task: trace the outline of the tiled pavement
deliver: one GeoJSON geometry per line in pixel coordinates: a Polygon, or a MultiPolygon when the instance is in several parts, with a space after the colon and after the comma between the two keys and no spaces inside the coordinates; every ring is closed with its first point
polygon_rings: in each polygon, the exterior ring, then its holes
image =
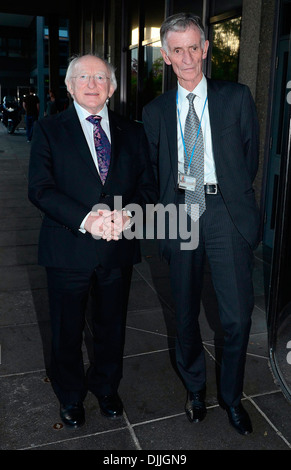
{"type": "MultiPolygon", "coordinates": [[[[159,261],[154,241],[142,241],[143,262],[135,267],[129,305],[124,362],[124,376],[120,389],[125,411],[123,417],[114,421],[101,417],[96,399],[89,393],[85,399],[86,424],[77,431],[60,426],[58,403],[46,378],[46,362],[49,349],[50,335],[48,316],[46,282],[43,268],[37,266],[37,241],[41,219],[39,211],[27,200],[27,174],[30,144],[26,142],[24,131],[19,129],[14,135],[8,135],[5,128],[0,124],[0,332],[1,355],[0,376],[0,450],[30,449],[45,450],[161,451],[212,450],[291,450],[291,408],[273,378],[268,362],[263,273],[265,266],[258,249],[254,275],[256,302],[247,359],[244,395],[244,403],[253,421],[254,431],[250,436],[240,436],[230,427],[226,414],[217,404],[215,372],[215,349],[214,342],[219,335],[215,306],[208,272],[206,275],[201,327],[206,352],[208,381],[207,396],[208,415],[202,423],[191,425],[184,415],[185,391],[175,371],[173,361],[175,328],[167,265],[159,261]]],[[[90,327],[88,323],[84,344],[84,355],[87,365],[90,354],[90,327]]]]}

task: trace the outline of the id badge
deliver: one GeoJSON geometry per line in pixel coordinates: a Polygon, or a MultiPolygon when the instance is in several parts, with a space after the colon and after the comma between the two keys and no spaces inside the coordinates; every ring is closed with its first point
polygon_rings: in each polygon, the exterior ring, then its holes
{"type": "Polygon", "coordinates": [[[186,190],[195,191],[196,182],[196,178],[194,176],[183,174],[185,173],[179,173],[178,176],[178,185],[180,189],[186,190]]]}

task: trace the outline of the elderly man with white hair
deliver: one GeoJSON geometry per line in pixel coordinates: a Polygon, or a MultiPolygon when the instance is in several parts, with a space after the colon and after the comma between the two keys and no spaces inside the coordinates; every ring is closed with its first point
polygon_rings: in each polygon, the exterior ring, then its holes
{"type": "Polygon", "coordinates": [[[60,402],[60,415],[65,425],[77,427],[85,423],[84,400],[88,389],[97,397],[102,414],[108,417],[117,417],[123,413],[123,405],[118,393],[122,371],[127,303],[133,264],[140,261],[139,241],[135,238],[122,236],[123,231],[129,224],[129,215],[125,206],[134,203],[143,206],[156,200],[155,182],[148,156],[146,139],[142,126],[118,115],[107,107],[108,100],[113,94],[117,85],[113,67],[98,56],[90,54],[73,58],[68,68],[65,82],[74,102],[66,111],[38,121],[35,126],[32,144],[29,172],[29,199],[44,213],[39,242],[39,264],[46,267],[52,332],[52,347],[50,377],[53,388],[60,402]],[[89,292],[92,296],[92,323],[94,360],[85,374],[82,352],[82,343],[86,308],[89,292]],[[115,197],[122,199],[122,205],[117,211],[114,207],[115,197]]]}

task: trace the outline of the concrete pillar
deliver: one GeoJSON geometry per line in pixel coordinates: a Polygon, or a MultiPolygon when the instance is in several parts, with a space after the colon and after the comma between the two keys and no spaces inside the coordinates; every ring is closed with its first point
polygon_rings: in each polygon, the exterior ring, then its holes
{"type": "Polygon", "coordinates": [[[256,91],[257,75],[259,55],[259,48],[261,25],[261,16],[262,0],[243,0],[242,15],[241,38],[240,47],[239,72],[238,81],[249,86],[250,89],[254,98],[256,97],[256,91]]]}
{"type": "Polygon", "coordinates": [[[264,175],[264,166],[268,156],[270,148],[269,142],[270,138],[270,123],[271,115],[270,115],[272,95],[273,77],[274,66],[273,61],[274,60],[273,53],[276,46],[276,36],[275,32],[276,24],[276,16],[277,0],[262,0],[261,25],[261,29],[259,49],[259,59],[257,73],[257,83],[255,100],[258,114],[260,129],[260,140],[261,144],[260,151],[260,160],[259,171],[256,179],[256,183],[257,192],[262,189],[264,175]]]}
{"type": "Polygon", "coordinates": [[[263,182],[265,151],[268,138],[267,128],[269,124],[269,103],[271,79],[271,69],[275,22],[274,24],[276,0],[243,0],[242,22],[239,67],[239,76],[238,81],[249,86],[255,101],[260,125],[260,160],[259,169],[255,183],[255,188],[258,201],[259,202],[263,182]]]}

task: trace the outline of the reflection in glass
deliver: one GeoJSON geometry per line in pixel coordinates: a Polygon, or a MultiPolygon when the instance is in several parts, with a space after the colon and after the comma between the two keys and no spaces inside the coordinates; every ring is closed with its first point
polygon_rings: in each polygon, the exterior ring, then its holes
{"type": "Polygon", "coordinates": [[[153,42],[155,41],[159,41],[160,33],[160,28],[158,27],[145,27],[144,30],[144,40],[147,41],[153,42]]]}
{"type": "MultiPolygon", "coordinates": [[[[278,155],[281,155],[283,142],[282,143],[283,132],[283,128],[285,115],[285,107],[286,109],[285,100],[285,94],[281,92],[281,96],[277,99],[279,99],[279,114],[278,121],[277,142],[277,146],[276,151],[278,155]]],[[[288,72],[288,63],[289,55],[288,51],[285,51],[282,58],[282,64],[281,89],[284,89],[287,82],[288,72]]]]}
{"type": "Polygon", "coordinates": [[[164,18],[164,9],[165,5],[164,0],[149,0],[145,3],[134,0],[130,0],[130,18],[129,22],[130,28],[130,44],[129,48],[130,54],[130,85],[129,90],[130,103],[127,101],[129,108],[129,114],[131,118],[140,120],[143,106],[162,92],[163,61],[160,52],[160,27],[164,18]],[[138,3],[140,8],[136,7],[138,3]]]}
{"type": "Polygon", "coordinates": [[[143,86],[141,100],[141,106],[143,106],[160,94],[161,94],[162,90],[163,66],[163,60],[160,51],[161,44],[160,41],[160,28],[164,18],[164,1],[158,0],[150,0],[147,4],[145,11],[144,37],[142,44],[144,46],[143,57],[144,62],[143,79],[143,86]]]}
{"type": "Polygon", "coordinates": [[[290,302],[280,314],[278,319],[275,352],[274,358],[276,359],[277,369],[280,371],[281,379],[284,382],[286,389],[291,390],[291,304],[290,302]]]}
{"type": "Polygon", "coordinates": [[[137,27],[133,29],[131,33],[131,46],[137,46],[138,44],[139,32],[139,28],[137,27]]]}
{"type": "Polygon", "coordinates": [[[137,95],[138,73],[138,54],[139,32],[139,11],[138,2],[132,0],[128,2],[129,6],[129,24],[130,44],[129,48],[130,60],[130,80],[128,85],[128,89],[127,110],[128,114],[131,119],[136,119],[137,113],[137,95]]]}
{"type": "Polygon", "coordinates": [[[241,17],[239,17],[219,23],[213,25],[213,41],[211,65],[211,77],[217,79],[228,80],[236,82],[238,78],[238,59],[240,43],[240,37],[241,17]]]}
{"type": "Polygon", "coordinates": [[[268,327],[270,356],[272,369],[285,395],[291,402],[291,309],[291,292],[290,288],[291,282],[291,246],[290,242],[291,236],[290,210],[291,208],[291,169],[290,165],[291,159],[291,106],[287,105],[286,99],[286,111],[283,126],[282,149],[277,207],[274,240],[270,289],[268,315],[268,327]]]}
{"type": "Polygon", "coordinates": [[[165,0],[147,0],[144,4],[144,40],[154,42],[159,39],[160,34],[159,33],[160,28],[162,23],[164,19],[165,9],[165,0]]]}
{"type": "Polygon", "coordinates": [[[144,75],[145,73],[144,80],[143,105],[144,105],[160,94],[161,94],[162,90],[163,66],[163,60],[160,51],[160,41],[148,45],[144,47],[144,60],[145,66],[144,75]]]}
{"type": "MultiPolygon", "coordinates": [[[[143,85],[139,98],[142,107],[157,96],[162,93],[163,65],[163,60],[160,51],[161,44],[159,38],[155,37],[160,28],[156,28],[146,28],[145,31],[147,39],[143,41],[144,57],[143,79],[142,80],[143,85]]],[[[139,68],[138,59],[138,46],[134,47],[138,40],[138,28],[132,29],[131,39],[132,43],[130,51],[131,55],[131,75],[130,98],[130,117],[134,119],[138,118],[137,105],[137,93],[139,68]]]]}
{"type": "Polygon", "coordinates": [[[130,54],[131,52],[131,82],[130,91],[129,110],[129,114],[132,119],[136,119],[136,105],[137,91],[138,69],[138,47],[131,49],[130,54]]]}
{"type": "Polygon", "coordinates": [[[100,19],[98,18],[95,23],[95,32],[94,36],[95,40],[95,52],[98,54],[102,57],[104,53],[104,31],[103,18],[101,17],[100,19]]]}

